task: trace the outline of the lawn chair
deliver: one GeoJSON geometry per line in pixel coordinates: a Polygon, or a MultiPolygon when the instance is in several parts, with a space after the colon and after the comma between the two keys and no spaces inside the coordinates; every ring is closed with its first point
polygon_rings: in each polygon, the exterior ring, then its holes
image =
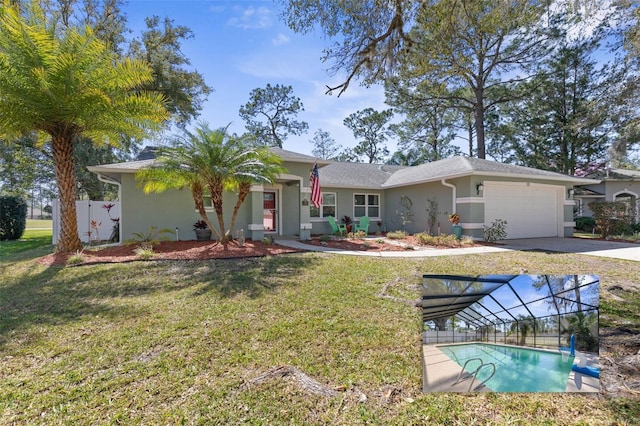
{"type": "Polygon", "coordinates": [[[368,230],[370,222],[370,218],[368,216],[364,216],[360,218],[358,223],[354,224],[353,231],[355,233],[359,231],[363,231],[366,234],[368,234],[368,230]]]}
{"type": "Polygon", "coordinates": [[[347,233],[347,229],[345,224],[340,224],[336,223],[335,218],[332,216],[328,216],[328,221],[331,227],[333,235],[334,234],[338,234],[343,235],[347,233]]]}

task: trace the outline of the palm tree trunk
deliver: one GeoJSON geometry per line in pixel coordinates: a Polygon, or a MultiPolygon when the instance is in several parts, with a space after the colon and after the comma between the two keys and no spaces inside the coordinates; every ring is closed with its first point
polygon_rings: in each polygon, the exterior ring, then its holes
{"type": "Polygon", "coordinates": [[[57,243],[56,251],[61,252],[74,252],[82,249],[82,245],[78,235],[75,189],[76,185],[76,178],[74,165],[73,148],[73,136],[67,132],[61,131],[60,133],[52,134],[52,139],[53,157],[60,201],[60,236],[57,243]]]}
{"type": "Polygon", "coordinates": [[[221,234],[220,241],[223,245],[226,251],[229,241],[229,237],[226,231],[223,214],[223,192],[224,190],[222,181],[214,181],[208,183],[209,189],[211,194],[212,202],[218,221],[219,228],[221,234]]]}
{"type": "Polygon", "coordinates": [[[220,241],[220,235],[209,219],[206,212],[203,199],[204,197],[204,192],[202,186],[198,183],[193,183],[191,186],[192,195],[193,197],[196,209],[209,228],[214,234],[217,241],[220,241]]]}
{"type": "Polygon", "coordinates": [[[251,183],[244,182],[240,184],[239,189],[238,197],[232,214],[231,221],[229,229],[229,234],[233,236],[233,232],[235,225],[237,215],[241,206],[250,192],[251,183]]]}

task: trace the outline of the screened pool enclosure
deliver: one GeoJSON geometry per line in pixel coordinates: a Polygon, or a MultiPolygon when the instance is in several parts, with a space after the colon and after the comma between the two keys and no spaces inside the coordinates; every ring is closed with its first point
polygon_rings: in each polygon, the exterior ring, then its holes
{"type": "Polygon", "coordinates": [[[423,275],[423,300],[424,344],[430,344],[478,341],[524,346],[549,348],[568,347],[571,335],[575,335],[575,349],[587,352],[598,353],[599,297],[599,277],[592,275],[496,275],[472,276],[447,275],[423,275]]]}

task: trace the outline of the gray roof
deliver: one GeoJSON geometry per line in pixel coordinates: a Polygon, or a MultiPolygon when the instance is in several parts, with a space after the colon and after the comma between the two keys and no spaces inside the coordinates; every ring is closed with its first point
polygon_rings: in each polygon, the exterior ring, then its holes
{"type": "MultiPolygon", "coordinates": [[[[278,155],[286,162],[299,162],[311,164],[317,162],[321,168],[319,172],[321,185],[325,187],[369,189],[391,188],[424,183],[472,175],[483,176],[498,176],[560,181],[576,184],[589,184],[600,183],[595,180],[564,175],[558,173],[475,158],[458,156],[416,166],[403,166],[362,163],[334,162],[318,159],[312,156],[297,153],[277,148],[272,148],[273,152],[278,155]]],[[[141,168],[151,165],[155,160],[149,159],[122,163],[118,163],[87,167],[92,173],[134,173],[141,168]]]]}
{"type": "Polygon", "coordinates": [[[87,169],[92,172],[97,173],[134,173],[143,168],[149,166],[156,161],[153,159],[148,159],[146,160],[141,160],[122,163],[115,163],[102,165],[92,166],[88,166],[87,169]]]}
{"type": "Polygon", "coordinates": [[[605,194],[595,191],[591,189],[579,186],[576,186],[578,187],[574,187],[575,191],[574,195],[576,196],[587,197],[605,197],[605,194]]]}
{"type": "Polygon", "coordinates": [[[471,157],[456,156],[417,166],[405,168],[394,173],[381,187],[390,188],[454,178],[472,175],[487,176],[497,176],[530,178],[546,180],[564,181],[574,183],[595,183],[592,180],[565,175],[558,173],[520,166],[502,163],[471,157]]]}
{"type": "Polygon", "coordinates": [[[607,180],[640,180],[640,170],[636,170],[615,168],[611,168],[608,170],[598,170],[592,173],[588,176],[589,178],[607,180]]]}
{"type": "Polygon", "coordinates": [[[275,147],[271,147],[270,150],[281,158],[283,162],[291,162],[314,163],[318,163],[319,167],[320,166],[332,163],[328,160],[319,159],[315,157],[290,151],[275,147]]]}
{"type": "MultiPolygon", "coordinates": [[[[135,161],[120,163],[115,163],[88,167],[88,170],[95,173],[135,173],[140,169],[152,165],[159,149],[158,147],[146,147],[138,156],[135,161]]],[[[299,162],[311,164],[317,163],[320,168],[332,161],[319,159],[311,156],[290,151],[275,147],[271,147],[271,151],[282,159],[283,162],[299,162]]]]}
{"type": "Polygon", "coordinates": [[[374,189],[378,189],[396,172],[408,166],[385,165],[364,163],[334,162],[319,170],[320,182],[323,187],[350,188],[358,188],[362,189],[367,188],[374,189]]]}

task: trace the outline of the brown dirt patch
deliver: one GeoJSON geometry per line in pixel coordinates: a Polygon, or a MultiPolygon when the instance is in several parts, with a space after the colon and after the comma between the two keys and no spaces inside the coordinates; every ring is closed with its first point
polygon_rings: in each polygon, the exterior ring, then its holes
{"type": "MultiPolygon", "coordinates": [[[[259,241],[247,240],[242,248],[235,243],[230,243],[227,249],[213,241],[192,241],[163,241],[155,245],[153,260],[197,260],[251,257],[257,257],[290,253],[301,251],[275,244],[265,244],[259,241]]],[[[97,249],[91,248],[83,251],[83,264],[108,263],[118,263],[139,260],[138,256],[133,252],[139,245],[133,244],[97,249]]],[[[39,263],[46,265],[65,265],[72,254],[68,253],[54,253],[38,259],[39,263]]]]}

